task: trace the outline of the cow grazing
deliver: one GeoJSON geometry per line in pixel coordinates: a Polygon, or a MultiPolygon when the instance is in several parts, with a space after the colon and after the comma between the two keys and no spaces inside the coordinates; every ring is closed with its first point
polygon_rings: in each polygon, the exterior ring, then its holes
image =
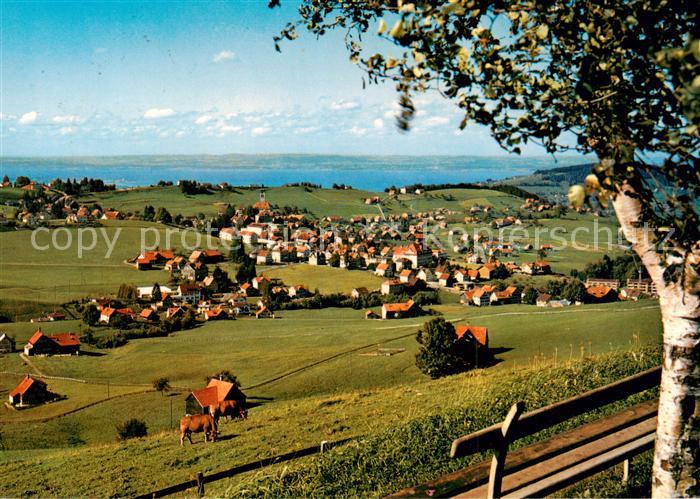
{"type": "Polygon", "coordinates": [[[216,419],[210,414],[199,414],[197,415],[187,415],[181,418],[180,425],[181,438],[180,439],[181,446],[184,445],[184,439],[188,438],[191,444],[192,442],[191,434],[204,432],[205,442],[209,442],[209,437],[211,437],[213,443],[216,441],[217,434],[216,419]]]}
{"type": "Polygon", "coordinates": [[[238,418],[243,419],[247,419],[247,411],[244,407],[243,403],[237,400],[224,400],[218,404],[216,411],[219,417],[226,417],[231,419],[238,418]]]}

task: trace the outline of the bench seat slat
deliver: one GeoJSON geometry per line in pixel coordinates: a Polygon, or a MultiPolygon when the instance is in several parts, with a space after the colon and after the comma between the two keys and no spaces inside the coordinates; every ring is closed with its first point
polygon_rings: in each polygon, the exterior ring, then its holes
{"type": "MultiPolygon", "coordinates": [[[[566,479],[579,475],[575,470],[579,468],[588,470],[593,462],[599,465],[609,462],[603,458],[616,450],[625,448],[630,444],[648,436],[653,439],[656,427],[656,417],[642,421],[634,425],[572,449],[562,454],[516,472],[508,474],[503,478],[502,496],[523,497],[530,497],[541,494],[539,487],[544,487],[548,490],[554,491],[565,487],[571,482],[566,479]]],[[[455,497],[463,498],[486,498],[487,484],[460,494],[455,497]]],[[[602,469],[617,463],[617,461],[610,463],[602,469]]]]}
{"type": "MultiPolygon", "coordinates": [[[[513,433],[513,440],[533,434],[574,417],[604,406],[610,403],[659,385],[661,368],[655,367],[640,373],[560,402],[555,403],[527,413],[521,416],[513,433]]],[[[501,439],[501,425],[500,423],[454,440],[451,450],[451,457],[462,457],[485,450],[494,448],[501,439]]]]}
{"type": "MultiPolygon", "coordinates": [[[[655,417],[658,403],[655,399],[636,405],[610,416],[596,420],[560,434],[553,438],[531,444],[527,446],[510,452],[506,461],[505,469],[506,473],[512,473],[547,459],[554,457],[570,450],[621,430],[638,423],[655,417]]],[[[490,460],[488,460],[445,475],[433,481],[405,489],[395,493],[390,497],[408,497],[415,496],[424,497],[430,495],[437,497],[446,497],[485,484],[488,480],[490,460]]]]}
{"type": "Polygon", "coordinates": [[[589,460],[585,461],[542,480],[508,494],[503,498],[524,498],[545,496],[560,490],[622,462],[643,452],[653,448],[656,434],[652,432],[632,441],[589,460]]]}

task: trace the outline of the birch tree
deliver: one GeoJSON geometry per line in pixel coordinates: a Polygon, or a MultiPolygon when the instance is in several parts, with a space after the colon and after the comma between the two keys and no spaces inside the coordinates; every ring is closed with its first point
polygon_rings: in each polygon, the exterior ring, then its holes
{"type": "MultiPolygon", "coordinates": [[[[683,0],[413,0],[351,0],[337,1],[301,0],[298,18],[289,23],[274,40],[279,50],[281,41],[294,39],[302,29],[318,36],[342,29],[350,60],[365,71],[364,83],[392,82],[396,87],[400,109],[397,118],[398,128],[408,130],[415,112],[414,96],[426,92],[438,92],[463,110],[462,129],[472,123],[484,125],[502,148],[517,155],[527,143],[539,143],[549,154],[569,150],[595,154],[600,160],[583,185],[572,187],[568,195],[573,205],[590,203],[613,206],[625,236],[658,288],[663,324],[663,364],[652,488],[654,497],[700,496],[700,408],[699,327],[700,311],[699,182],[700,44],[697,3],[683,0]],[[372,43],[373,51],[366,48],[365,40],[372,35],[385,41],[372,43]]],[[[279,0],[271,0],[270,8],[279,4],[279,0]]]]}

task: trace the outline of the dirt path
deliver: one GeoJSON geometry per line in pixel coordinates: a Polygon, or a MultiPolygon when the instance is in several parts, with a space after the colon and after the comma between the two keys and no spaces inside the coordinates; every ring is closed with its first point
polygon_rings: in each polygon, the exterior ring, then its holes
{"type": "Polygon", "coordinates": [[[25,364],[33,370],[35,375],[39,377],[46,377],[46,376],[42,371],[38,369],[34,363],[23,353],[18,354],[25,364]]]}

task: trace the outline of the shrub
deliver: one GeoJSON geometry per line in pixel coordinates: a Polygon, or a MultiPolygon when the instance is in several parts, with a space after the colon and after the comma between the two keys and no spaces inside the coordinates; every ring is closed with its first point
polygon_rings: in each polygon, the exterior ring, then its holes
{"type": "Polygon", "coordinates": [[[116,427],[118,439],[123,441],[129,439],[143,437],[147,435],[147,426],[145,422],[136,418],[132,418],[121,424],[117,424],[116,427]]]}

